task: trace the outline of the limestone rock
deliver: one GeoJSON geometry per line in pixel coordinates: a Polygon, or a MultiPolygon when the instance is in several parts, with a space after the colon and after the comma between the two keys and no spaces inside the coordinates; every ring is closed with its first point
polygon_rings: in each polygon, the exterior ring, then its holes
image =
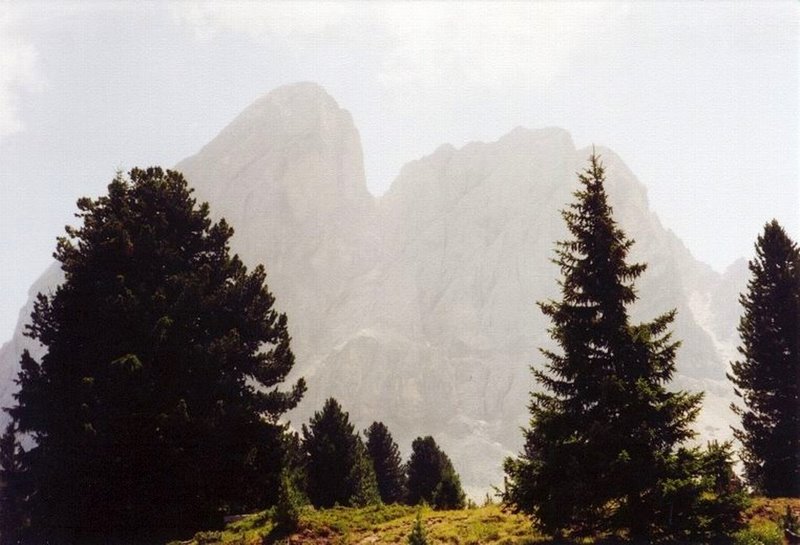
{"type": "MultiPolygon", "coordinates": [[[[520,450],[533,378],[528,367],[542,365],[539,347],[551,347],[546,321],[535,302],[558,296],[559,271],[552,262],[554,243],[567,235],[560,212],[573,198],[571,194],[578,187],[575,172],[585,167],[590,149],[578,149],[563,129],[516,129],[495,142],[469,144],[459,149],[445,144],[428,156],[405,165],[385,196],[374,198],[366,189],[360,140],[350,115],[318,85],[306,83],[279,88],[253,103],[200,152],[178,164],[201,200],[209,201],[214,218],[225,217],[236,229],[232,245],[250,267],[263,262],[278,308],[287,313],[297,359],[294,376],[304,375],[310,384],[307,397],[289,417],[298,426],[330,396],[338,398],[360,430],[375,420],[384,420],[406,455],[415,436],[433,434],[453,460],[467,490],[477,497],[502,481],[502,459],[520,450]]],[[[745,288],[739,265],[723,277],[695,259],[649,208],[645,188],[612,150],[598,148],[607,168],[608,190],[618,223],[636,241],[631,258],[649,263],[637,286],[641,296],[633,317],[643,321],[676,307],[675,337],[682,340],[675,386],[708,392],[698,427],[704,438],[726,438],[734,416],[726,409],[733,393],[724,376],[735,335],[736,294],[745,288]]],[[[13,339],[0,349],[0,401],[9,406],[21,349],[31,343],[20,334],[32,306],[27,304],[13,339]]],[[[60,270],[54,266],[32,287],[31,296],[60,282],[60,270]]]]}

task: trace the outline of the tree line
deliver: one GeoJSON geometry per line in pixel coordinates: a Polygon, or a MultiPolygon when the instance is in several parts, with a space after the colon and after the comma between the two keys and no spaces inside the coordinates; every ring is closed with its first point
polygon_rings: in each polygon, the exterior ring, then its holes
{"type": "Polygon", "coordinates": [[[410,459],[403,464],[398,446],[385,424],[376,421],[364,431],[365,443],[349,420],[349,416],[335,399],[329,398],[302,429],[301,437],[293,442],[299,450],[299,456],[293,456],[295,463],[288,466],[290,484],[315,507],[352,506],[356,507],[379,503],[406,503],[412,505],[425,503],[437,509],[459,509],[465,506],[465,496],[457,474],[450,459],[431,436],[419,437],[412,442],[410,459]]]}
{"type": "MultiPolygon", "coordinates": [[[[66,279],[53,293],[38,295],[26,334],[47,349],[39,360],[23,352],[11,420],[0,442],[0,539],[4,543],[137,543],[182,536],[220,523],[224,515],[272,507],[287,527],[296,523],[300,506],[365,505],[378,502],[428,503],[438,508],[462,508],[466,500],[452,462],[431,437],[415,438],[407,464],[385,425],[376,421],[360,436],[337,401],[330,398],[297,433],[281,418],[301,401],[306,387],[302,378],[285,385],[294,362],[286,315],[278,312],[262,266],[249,271],[228,246],[234,230],[223,220],[212,223],[206,203],[197,203],[181,173],[151,167],[116,176],[103,197],[78,200],[79,227],[67,227],[54,252],[66,279]]],[[[703,395],[668,389],[679,344],[669,332],[674,310],[641,324],[631,324],[627,309],[638,297],[633,283],[647,265],[626,261],[633,243],[616,223],[606,197],[603,163],[593,154],[573,203],[563,213],[571,238],[557,244],[556,261],[561,270],[561,300],[540,302],[559,350],[543,351],[546,367],[533,371],[540,388],[532,397],[523,453],[505,461],[504,504],[530,515],[541,531],[553,536],[621,535],[634,539],[704,539],[732,532],[747,498],[744,483],[734,474],[731,443],[687,446],[703,395]]],[[[774,220],[758,239],[740,325],[741,359],[732,363],[729,377],[744,405],[733,406],[742,421],[734,436],[740,441],[745,481],[754,491],[771,496],[800,496],[798,313],[800,306],[800,251],[774,220]]]]}

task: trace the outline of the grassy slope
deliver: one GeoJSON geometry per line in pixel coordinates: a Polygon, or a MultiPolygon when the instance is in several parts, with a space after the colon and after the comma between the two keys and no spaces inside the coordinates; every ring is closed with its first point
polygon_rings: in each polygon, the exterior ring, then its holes
{"type": "MultiPolygon", "coordinates": [[[[280,534],[273,525],[268,513],[261,513],[231,524],[222,532],[204,532],[197,534],[193,540],[184,543],[194,545],[215,545],[219,544],[256,545],[279,543],[328,545],[351,544],[376,545],[405,544],[418,510],[413,507],[392,505],[368,507],[363,509],[337,508],[322,510],[307,509],[303,514],[299,530],[288,536],[280,534]]],[[[432,543],[469,544],[503,544],[507,545],[528,544],[536,541],[530,522],[524,517],[501,511],[500,506],[489,506],[471,510],[435,511],[426,508],[421,512],[428,539],[432,543]]]]}
{"type": "MultiPolygon", "coordinates": [[[[370,507],[361,509],[337,508],[317,511],[309,508],[303,513],[299,529],[290,535],[281,534],[274,526],[268,512],[250,516],[231,524],[222,532],[201,532],[194,539],[183,543],[187,545],[267,545],[272,543],[323,545],[372,545],[405,544],[418,510],[412,507],[391,505],[370,507]]],[[[476,509],[453,511],[422,510],[422,515],[429,543],[437,544],[466,545],[470,544],[501,545],[517,545],[539,543],[547,541],[534,533],[529,519],[504,511],[498,506],[489,506],[476,509]]],[[[800,499],[784,499],[768,500],[760,498],[755,500],[745,516],[751,528],[773,523],[784,513],[787,505],[800,512],[800,499]]]]}

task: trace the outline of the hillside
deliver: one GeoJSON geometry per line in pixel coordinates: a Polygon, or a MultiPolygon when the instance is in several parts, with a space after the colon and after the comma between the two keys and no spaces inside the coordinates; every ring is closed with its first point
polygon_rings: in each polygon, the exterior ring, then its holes
{"type": "MultiPolygon", "coordinates": [[[[290,534],[281,531],[273,524],[269,511],[251,516],[230,524],[223,531],[198,533],[191,541],[179,542],[185,545],[220,545],[224,544],[257,545],[273,543],[300,544],[372,544],[376,545],[405,543],[416,518],[417,507],[391,505],[368,507],[363,509],[339,508],[318,511],[310,508],[305,511],[298,529],[290,534]]],[[[426,533],[431,543],[519,544],[536,542],[536,537],[529,521],[521,516],[505,512],[498,506],[494,505],[477,509],[453,511],[435,511],[425,508],[421,512],[426,533]]]]}
{"type": "MultiPolygon", "coordinates": [[[[340,508],[318,511],[308,507],[303,515],[298,529],[290,534],[283,533],[274,525],[269,511],[245,517],[228,525],[224,530],[198,533],[193,539],[183,542],[174,542],[170,545],[268,545],[273,543],[325,545],[391,545],[406,544],[418,510],[413,507],[392,505],[367,507],[362,509],[340,508]]],[[[427,508],[420,511],[429,543],[459,545],[517,545],[553,542],[536,533],[528,518],[510,512],[497,505],[490,505],[479,508],[453,511],[433,511],[427,508]]],[[[757,498],[744,516],[745,527],[734,542],[743,545],[756,542],[749,537],[755,537],[767,545],[778,545],[765,541],[765,537],[782,535],[777,526],[788,505],[796,512],[800,512],[800,499],[771,499],[757,498]]]]}

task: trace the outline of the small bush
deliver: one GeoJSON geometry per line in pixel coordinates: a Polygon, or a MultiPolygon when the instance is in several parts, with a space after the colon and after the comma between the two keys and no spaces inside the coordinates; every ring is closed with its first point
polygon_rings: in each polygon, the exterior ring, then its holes
{"type": "Polygon", "coordinates": [[[783,540],[782,531],[778,525],[773,522],[768,521],[764,521],[742,530],[734,534],[734,545],[783,545],[783,540]]]}
{"type": "Polygon", "coordinates": [[[418,512],[414,525],[410,534],[408,538],[408,545],[427,545],[428,543],[424,528],[422,524],[421,514],[422,513],[418,512]]]}
{"type": "Polygon", "coordinates": [[[195,542],[199,545],[207,545],[214,544],[218,543],[222,541],[223,536],[222,532],[216,531],[206,531],[197,533],[194,538],[195,542]]]}
{"type": "Polygon", "coordinates": [[[786,505],[785,514],[781,518],[781,527],[795,534],[800,534],[800,520],[793,512],[790,505],[786,505]]]}
{"type": "Polygon", "coordinates": [[[284,471],[281,476],[281,479],[278,496],[278,500],[275,506],[275,521],[279,527],[286,531],[291,531],[297,528],[300,518],[301,507],[306,503],[303,493],[299,492],[288,472],[284,471]]]}

